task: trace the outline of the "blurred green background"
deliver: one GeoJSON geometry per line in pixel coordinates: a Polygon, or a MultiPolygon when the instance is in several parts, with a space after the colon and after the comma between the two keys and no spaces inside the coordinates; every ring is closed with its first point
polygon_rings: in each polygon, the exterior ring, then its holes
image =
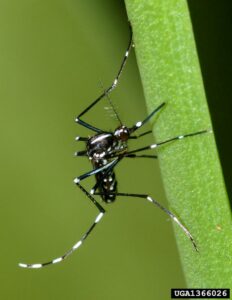
{"type": "MultiPolygon", "coordinates": [[[[96,217],[98,211],[72,182],[73,178],[91,169],[91,164],[84,158],[75,158],[72,153],[83,148],[84,144],[75,142],[75,136],[92,133],[74,123],[75,116],[79,113],[102,92],[101,81],[105,89],[111,83],[117,72],[128,43],[129,34],[124,2],[115,0],[87,1],[62,0],[52,1],[0,1],[0,27],[1,45],[0,49],[1,81],[0,93],[1,103],[1,243],[1,280],[0,299],[95,299],[169,299],[170,287],[184,287],[185,285],[172,231],[171,222],[162,212],[143,199],[120,198],[113,204],[106,207],[108,212],[83,246],[64,263],[39,270],[19,269],[17,262],[35,263],[47,261],[61,255],[79,239],[96,217]]],[[[148,193],[166,205],[157,162],[143,159],[135,161],[129,159],[122,162],[116,170],[121,192],[148,193]]],[[[133,50],[119,86],[111,95],[122,120],[129,125],[144,118],[147,114],[134,53],[133,50]]],[[[107,129],[114,129],[118,124],[111,112],[103,108],[109,105],[106,100],[84,118],[97,126],[107,129]]],[[[153,141],[152,137],[144,138],[139,142],[131,141],[131,147],[147,144],[153,141]]],[[[88,179],[84,184],[89,189],[93,183],[93,179],[88,179]]]]}
{"type": "MultiPolygon", "coordinates": [[[[72,182],[73,178],[91,169],[91,164],[84,158],[75,158],[72,153],[83,148],[84,144],[75,142],[75,136],[90,134],[87,130],[74,123],[75,116],[79,113],[102,92],[101,82],[105,89],[114,79],[127,45],[129,36],[127,18],[123,1],[113,0],[86,1],[74,0],[41,1],[31,0],[14,1],[0,1],[0,53],[1,145],[1,246],[0,299],[89,299],[158,299],[165,300],[170,298],[170,288],[185,286],[170,220],[161,212],[143,199],[120,198],[113,204],[106,207],[107,213],[83,246],[66,261],[61,264],[37,270],[18,269],[17,262],[31,263],[42,262],[58,257],[71,247],[84,233],[97,215],[97,210],[72,182]]],[[[140,160],[135,161],[127,159],[116,168],[120,192],[149,193],[167,206],[156,161],[140,160]]],[[[122,120],[129,125],[144,118],[147,114],[134,53],[133,50],[118,88],[111,95],[112,100],[116,106],[122,120]]],[[[117,122],[110,111],[103,108],[108,105],[107,99],[84,118],[100,128],[113,129],[117,126],[117,122]]],[[[145,137],[139,142],[131,141],[131,147],[147,144],[153,141],[152,137],[145,137]]],[[[89,179],[84,183],[88,189],[93,185],[93,179],[89,179]]]]}

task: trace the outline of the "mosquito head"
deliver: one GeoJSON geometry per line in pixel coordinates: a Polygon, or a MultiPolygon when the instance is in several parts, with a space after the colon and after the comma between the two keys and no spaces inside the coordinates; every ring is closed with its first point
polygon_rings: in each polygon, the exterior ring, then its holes
{"type": "Polygon", "coordinates": [[[114,132],[114,136],[118,139],[117,140],[123,141],[121,142],[126,142],[129,138],[130,134],[129,130],[126,126],[122,125],[123,126],[119,126],[114,132]]]}

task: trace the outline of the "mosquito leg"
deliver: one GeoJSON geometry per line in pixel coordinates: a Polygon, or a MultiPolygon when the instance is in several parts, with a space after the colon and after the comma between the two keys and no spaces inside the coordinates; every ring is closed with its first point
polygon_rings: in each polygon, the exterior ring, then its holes
{"type": "Polygon", "coordinates": [[[77,141],[88,141],[89,138],[87,137],[82,137],[78,136],[74,139],[77,141]]]}
{"type": "Polygon", "coordinates": [[[81,151],[78,151],[74,153],[74,156],[81,157],[79,156],[83,156],[87,157],[87,151],[85,150],[81,151]]]}
{"type": "Polygon", "coordinates": [[[147,131],[141,134],[137,135],[130,136],[129,139],[137,139],[146,135],[152,133],[152,130],[148,130],[150,131],[147,131]]]}
{"type": "Polygon", "coordinates": [[[163,108],[166,103],[164,102],[162,103],[150,114],[142,121],[138,121],[134,126],[129,129],[131,134],[132,133],[134,132],[145,124],[157,113],[163,108]]]}
{"type": "Polygon", "coordinates": [[[90,171],[80,176],[75,178],[74,181],[75,184],[79,184],[80,181],[85,179],[100,172],[101,172],[110,168],[111,170],[121,159],[121,157],[119,157],[109,163],[101,167],[90,171]]]}
{"type": "MultiPolygon", "coordinates": [[[[152,203],[158,207],[168,215],[172,220],[178,224],[178,225],[189,239],[190,239],[195,250],[198,252],[198,249],[196,243],[193,238],[190,232],[173,213],[164,207],[158,202],[154,199],[148,195],[144,194],[140,194],[124,193],[120,193],[116,192],[118,193],[113,193],[117,196],[123,196],[130,197],[143,198],[147,200],[152,203]]],[[[101,193],[95,193],[95,195],[101,195],[101,193]]]]}
{"type": "Polygon", "coordinates": [[[127,152],[127,154],[137,153],[138,152],[146,150],[158,148],[163,145],[167,143],[174,142],[172,141],[180,140],[185,138],[194,136],[198,135],[213,132],[210,130],[203,130],[201,131],[200,131],[188,134],[182,135],[177,136],[166,140],[165,141],[150,145],[137,149],[127,152]]]}
{"type": "MultiPolygon", "coordinates": [[[[95,195],[97,193],[95,193],[96,191],[103,182],[104,180],[104,178],[106,178],[112,170],[116,165],[117,164],[110,166],[102,176],[101,179],[98,180],[94,186],[90,191],[90,195],[91,194],[95,195]]],[[[150,158],[155,159],[159,158],[155,155],[139,155],[133,154],[129,155],[125,154],[126,155],[122,155],[124,156],[119,159],[121,159],[125,157],[134,158],[150,158]]]]}
{"type": "Polygon", "coordinates": [[[59,257],[44,263],[35,263],[33,264],[19,263],[19,266],[23,268],[30,268],[35,269],[42,268],[46,266],[62,262],[64,260],[69,256],[83,244],[86,239],[98,223],[99,223],[103,216],[105,212],[104,208],[96,201],[94,197],[87,192],[80,184],[76,185],[86,194],[88,198],[92,201],[99,211],[98,215],[97,216],[92,224],[78,242],[73,245],[71,249],[69,249],[66,253],[59,257]]]}
{"type": "Polygon", "coordinates": [[[83,111],[78,115],[75,121],[79,124],[89,129],[99,133],[106,132],[89,124],[80,119],[83,115],[87,113],[90,109],[96,105],[100,100],[104,98],[104,96],[108,94],[117,87],[119,79],[121,75],[131,50],[132,46],[132,29],[130,25],[129,24],[130,32],[130,36],[129,43],[122,61],[118,72],[112,84],[95,100],[83,111]]]}
{"type": "Polygon", "coordinates": [[[128,154],[124,155],[125,158],[149,158],[156,159],[159,157],[156,155],[142,155],[130,154],[126,155],[128,154]]]}

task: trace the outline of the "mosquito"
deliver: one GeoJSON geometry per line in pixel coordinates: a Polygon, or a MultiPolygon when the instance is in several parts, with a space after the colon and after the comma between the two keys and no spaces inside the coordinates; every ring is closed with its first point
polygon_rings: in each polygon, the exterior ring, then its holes
{"type": "Polygon", "coordinates": [[[76,117],[76,123],[90,130],[95,133],[90,137],[85,137],[77,136],[76,141],[85,143],[85,149],[74,154],[79,157],[87,157],[92,164],[91,170],[75,178],[74,182],[77,186],[97,208],[98,213],[93,223],[77,242],[65,253],[61,256],[44,263],[34,263],[30,264],[24,263],[18,263],[21,268],[30,268],[35,269],[62,262],[81,246],[96,226],[101,220],[106,212],[102,205],[97,201],[95,196],[100,196],[104,203],[113,203],[118,196],[127,197],[143,198],[159,208],[167,214],[182,230],[191,242],[195,250],[198,251],[197,246],[190,232],[173,213],[163,206],[151,196],[147,194],[124,193],[118,192],[116,176],[114,171],[119,162],[126,158],[147,158],[156,159],[157,155],[138,154],[139,152],[154,149],[158,149],[166,144],[189,137],[204,134],[211,130],[202,130],[197,132],[176,136],[163,141],[132,150],[128,147],[129,140],[138,139],[152,132],[151,130],[136,134],[141,128],[165,106],[165,101],[156,108],[142,121],[138,121],[133,125],[129,127],[123,124],[112,104],[109,95],[117,86],[121,75],[133,46],[132,30],[130,25],[130,34],[129,43],[117,74],[111,85],[95,100],[76,117]],[[106,131],[96,127],[85,121],[81,118],[105,97],[107,97],[116,115],[120,125],[113,131],[106,131]],[[86,191],[81,182],[94,174],[96,182],[90,191],[86,191]]]}

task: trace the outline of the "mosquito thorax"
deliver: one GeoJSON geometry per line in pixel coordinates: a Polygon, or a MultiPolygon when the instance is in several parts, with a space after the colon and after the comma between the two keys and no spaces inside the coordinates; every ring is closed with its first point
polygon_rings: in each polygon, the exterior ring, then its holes
{"type": "Polygon", "coordinates": [[[94,160],[99,159],[101,160],[102,159],[109,154],[115,145],[115,138],[113,134],[111,133],[100,133],[102,134],[98,134],[92,137],[88,140],[86,145],[89,159],[91,160],[94,159],[94,160]]]}

